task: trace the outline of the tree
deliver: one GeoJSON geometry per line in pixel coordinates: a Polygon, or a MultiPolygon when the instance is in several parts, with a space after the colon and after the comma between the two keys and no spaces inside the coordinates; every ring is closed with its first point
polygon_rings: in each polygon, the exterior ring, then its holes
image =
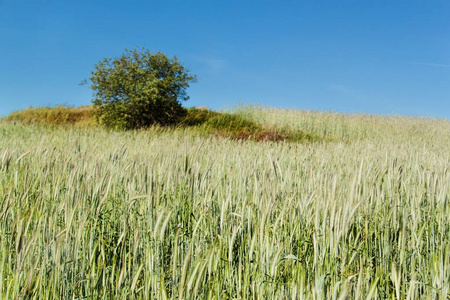
{"type": "Polygon", "coordinates": [[[180,103],[189,99],[186,90],[191,82],[196,82],[196,76],[189,74],[189,70],[180,63],[176,57],[170,59],[162,52],[152,53],[145,49],[139,51],[138,49],[130,50],[125,49],[125,53],[121,57],[113,59],[106,58],[96,64],[90,78],[94,97],[92,101],[94,109],[94,113],[99,121],[107,127],[119,129],[134,129],[147,127],[155,124],[164,125],[176,124],[185,115],[186,111],[180,103]]]}

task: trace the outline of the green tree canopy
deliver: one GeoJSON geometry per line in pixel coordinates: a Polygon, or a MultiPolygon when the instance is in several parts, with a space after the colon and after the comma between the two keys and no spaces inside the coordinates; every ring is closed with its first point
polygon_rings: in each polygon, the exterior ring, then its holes
{"type": "Polygon", "coordinates": [[[96,64],[90,78],[94,97],[92,101],[94,108],[94,113],[100,122],[110,128],[125,129],[133,129],[147,127],[155,124],[166,125],[175,124],[185,115],[186,111],[180,103],[189,99],[186,90],[191,82],[196,82],[196,76],[191,74],[174,56],[171,60],[162,52],[152,53],[146,49],[126,50],[122,56],[114,59],[106,58],[96,64]]]}

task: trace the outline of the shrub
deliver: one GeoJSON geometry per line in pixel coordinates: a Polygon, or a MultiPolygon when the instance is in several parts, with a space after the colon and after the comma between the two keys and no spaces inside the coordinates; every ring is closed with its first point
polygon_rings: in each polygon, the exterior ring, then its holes
{"type": "Polygon", "coordinates": [[[206,133],[238,140],[252,140],[261,142],[268,141],[276,142],[280,141],[295,142],[314,142],[323,140],[325,138],[298,130],[292,130],[285,128],[267,128],[239,114],[222,113],[200,108],[189,108],[181,124],[184,126],[194,126],[206,133]]]}
{"type": "Polygon", "coordinates": [[[257,124],[238,115],[229,114],[223,113],[225,114],[220,114],[216,116],[212,117],[205,122],[205,126],[212,128],[231,132],[232,133],[236,133],[240,132],[245,133],[254,133],[258,132],[262,130],[261,126],[257,124]]]}
{"type": "Polygon", "coordinates": [[[136,50],[127,50],[121,57],[113,59],[107,58],[96,64],[94,69],[91,73],[91,87],[94,93],[93,103],[94,107],[94,113],[100,122],[110,128],[123,129],[133,129],[147,127],[155,124],[164,125],[176,124],[185,116],[186,111],[179,102],[189,100],[186,90],[191,82],[195,82],[196,78],[180,63],[176,57],[170,59],[162,52],[151,53],[147,50],[140,51],[136,50]]]}
{"type": "Polygon", "coordinates": [[[186,115],[182,121],[181,124],[187,126],[198,126],[203,124],[213,117],[220,115],[220,113],[205,109],[201,108],[189,108],[186,115]]]}

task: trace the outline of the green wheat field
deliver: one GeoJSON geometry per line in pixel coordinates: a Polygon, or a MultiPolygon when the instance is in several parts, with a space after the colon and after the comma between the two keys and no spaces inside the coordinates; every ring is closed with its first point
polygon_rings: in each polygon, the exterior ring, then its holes
{"type": "Polygon", "coordinates": [[[450,299],[450,124],[449,120],[387,116],[357,115],[243,106],[232,111],[263,126],[300,130],[323,139],[301,142],[242,140],[204,134],[191,128],[179,127],[170,129],[158,127],[138,131],[116,132],[93,126],[83,127],[32,125],[0,120],[0,298],[5,299],[416,299],[450,299]]]}

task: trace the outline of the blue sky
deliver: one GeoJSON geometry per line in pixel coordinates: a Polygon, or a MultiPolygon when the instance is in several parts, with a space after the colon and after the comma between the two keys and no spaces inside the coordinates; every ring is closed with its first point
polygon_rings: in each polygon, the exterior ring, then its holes
{"type": "Polygon", "coordinates": [[[75,106],[89,104],[92,94],[88,86],[78,85],[82,80],[89,77],[94,64],[105,57],[116,57],[122,54],[125,48],[145,47],[153,51],[161,51],[171,56],[175,56],[198,77],[198,81],[187,90],[191,98],[185,106],[207,106],[214,109],[233,107],[242,103],[249,103],[280,107],[355,113],[390,114],[450,118],[450,1],[446,0],[332,0],[279,1],[225,0],[105,1],[0,0],[0,115],[31,106],[66,104],[75,106]]]}

